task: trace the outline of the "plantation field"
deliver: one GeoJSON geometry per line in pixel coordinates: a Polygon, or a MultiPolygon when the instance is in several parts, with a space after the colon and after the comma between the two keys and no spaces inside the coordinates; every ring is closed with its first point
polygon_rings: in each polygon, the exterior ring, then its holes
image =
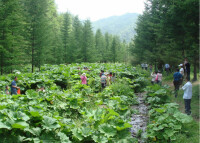
{"type": "Polygon", "coordinates": [[[129,143],[138,142],[138,139],[132,136],[130,130],[132,126],[130,123],[132,115],[139,112],[131,107],[138,103],[136,93],[145,92],[145,102],[149,109],[149,121],[144,139],[147,142],[176,142],[176,136],[184,131],[181,130],[186,124],[191,122],[192,118],[180,112],[177,104],[169,102],[169,90],[164,86],[162,87],[158,85],[149,86],[148,73],[138,68],[121,64],[86,64],[54,65],[46,65],[42,67],[40,72],[32,73],[23,73],[17,72],[14,74],[0,76],[0,87],[1,91],[0,96],[0,142],[5,143],[31,142],[38,143],[80,143],[91,143],[95,142],[104,143],[129,143]],[[99,74],[101,69],[110,72],[116,73],[116,78],[115,82],[108,86],[102,91],[99,74]],[[8,95],[4,94],[5,86],[11,84],[14,76],[18,76],[17,86],[21,88],[21,95],[8,95]],[[86,73],[88,84],[86,85],[81,84],[79,72],[86,73]],[[42,86],[45,86],[45,91],[35,91],[42,86]],[[88,67],[90,70],[83,70],[84,67],[88,67]]]}

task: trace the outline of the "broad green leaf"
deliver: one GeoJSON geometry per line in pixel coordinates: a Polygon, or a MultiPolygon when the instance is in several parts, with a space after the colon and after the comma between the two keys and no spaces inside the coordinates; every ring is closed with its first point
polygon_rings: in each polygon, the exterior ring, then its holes
{"type": "Polygon", "coordinates": [[[46,116],[44,116],[42,122],[43,124],[42,125],[44,128],[49,130],[52,129],[60,128],[60,125],[58,124],[56,119],[46,116]]]}
{"type": "Polygon", "coordinates": [[[0,122],[0,128],[2,128],[10,130],[12,128],[8,125],[5,124],[7,123],[0,122]]]}
{"type": "Polygon", "coordinates": [[[107,143],[108,141],[108,139],[104,136],[100,134],[101,135],[95,136],[97,135],[93,135],[92,138],[95,142],[100,143],[107,143]]]}
{"type": "Polygon", "coordinates": [[[20,111],[17,112],[17,116],[20,120],[21,119],[25,121],[28,121],[30,119],[29,116],[28,116],[24,113],[20,111]]]}
{"type": "Polygon", "coordinates": [[[27,122],[21,121],[16,121],[13,125],[12,123],[12,128],[16,128],[23,129],[29,127],[29,124],[25,123],[27,122]]]}
{"type": "Polygon", "coordinates": [[[41,131],[42,129],[38,127],[34,128],[30,128],[32,129],[28,128],[24,130],[28,132],[29,132],[34,135],[36,136],[40,136],[41,131]]]}
{"type": "Polygon", "coordinates": [[[189,123],[193,121],[193,118],[192,117],[187,115],[180,112],[176,112],[173,116],[179,121],[183,123],[189,123]]]}
{"type": "Polygon", "coordinates": [[[103,133],[108,137],[112,137],[116,135],[117,131],[115,128],[108,124],[103,124],[99,126],[99,130],[102,134],[103,133]]]}
{"type": "Polygon", "coordinates": [[[91,135],[92,131],[92,129],[88,127],[82,127],[80,130],[81,134],[85,137],[87,137],[91,135]]]}
{"type": "Polygon", "coordinates": [[[78,129],[79,128],[76,128],[72,129],[73,136],[79,140],[79,141],[83,140],[84,137],[82,136],[78,129]]]}
{"type": "Polygon", "coordinates": [[[60,136],[60,141],[63,143],[71,143],[71,140],[70,142],[69,137],[67,137],[64,133],[60,132],[58,134],[59,138],[60,136]]]}

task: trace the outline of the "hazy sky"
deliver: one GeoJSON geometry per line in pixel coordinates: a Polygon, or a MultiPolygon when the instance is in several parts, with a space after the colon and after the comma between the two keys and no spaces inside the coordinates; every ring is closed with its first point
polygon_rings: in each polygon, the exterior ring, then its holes
{"type": "Polygon", "coordinates": [[[126,13],[137,13],[142,14],[142,13],[144,9],[144,1],[146,0],[55,0],[59,12],[67,12],[67,11],[74,15],[78,15],[80,19],[86,20],[84,19],[90,19],[91,21],[95,21],[99,19],[105,18],[111,16],[118,15],[122,15],[126,13]]]}

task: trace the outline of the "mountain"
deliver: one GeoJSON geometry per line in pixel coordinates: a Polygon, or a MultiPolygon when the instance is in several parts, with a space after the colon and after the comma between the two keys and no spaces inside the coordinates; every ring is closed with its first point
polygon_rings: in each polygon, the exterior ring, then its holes
{"type": "Polygon", "coordinates": [[[134,29],[135,29],[137,19],[139,15],[140,14],[134,13],[129,13],[119,16],[113,16],[93,22],[93,26],[95,31],[98,29],[102,29],[100,30],[104,33],[108,32],[109,34],[118,35],[121,39],[122,40],[126,40],[126,42],[130,42],[133,37],[134,37],[135,33],[136,33],[134,29]]]}

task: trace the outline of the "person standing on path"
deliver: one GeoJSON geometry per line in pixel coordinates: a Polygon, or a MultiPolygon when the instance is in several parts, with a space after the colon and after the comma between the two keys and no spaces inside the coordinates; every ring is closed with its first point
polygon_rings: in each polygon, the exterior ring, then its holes
{"type": "Polygon", "coordinates": [[[177,98],[178,94],[178,92],[181,80],[183,76],[180,74],[179,69],[177,69],[173,76],[174,78],[173,85],[174,83],[175,91],[175,98],[177,98]]]}
{"type": "Polygon", "coordinates": [[[192,91],[192,85],[189,79],[187,77],[186,79],[186,83],[182,88],[184,92],[183,99],[184,99],[185,107],[185,113],[188,115],[192,114],[191,113],[191,105],[192,91]]]}
{"type": "Polygon", "coordinates": [[[81,84],[85,84],[86,86],[87,82],[87,78],[85,73],[83,73],[80,78],[81,78],[81,82],[82,80],[81,84]]]}
{"type": "Polygon", "coordinates": [[[11,83],[11,95],[14,95],[12,94],[17,95],[17,89],[19,89],[19,86],[18,88],[16,82],[18,79],[16,76],[13,81],[11,83]]]}
{"type": "Polygon", "coordinates": [[[190,81],[190,63],[189,63],[187,58],[186,57],[184,63],[186,74],[186,79],[187,77],[190,81]]]}

